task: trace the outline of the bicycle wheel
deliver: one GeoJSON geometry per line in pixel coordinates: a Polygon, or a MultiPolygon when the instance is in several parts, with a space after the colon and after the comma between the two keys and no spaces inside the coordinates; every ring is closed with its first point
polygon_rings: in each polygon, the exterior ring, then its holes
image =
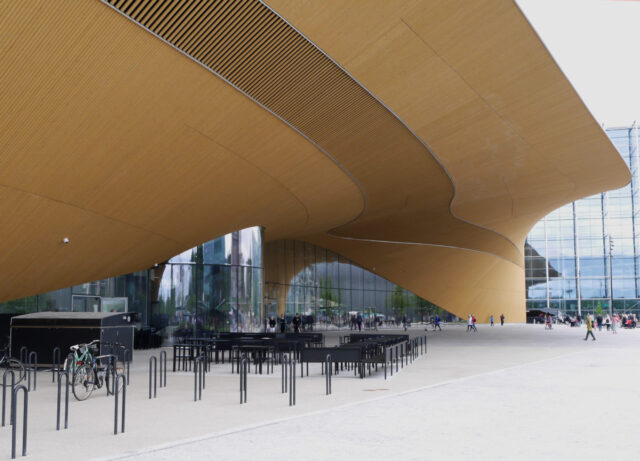
{"type": "Polygon", "coordinates": [[[83,364],[74,372],[72,387],[73,393],[76,399],[80,401],[86,400],[91,394],[95,388],[96,380],[94,369],[88,364],[83,364]]]}
{"type": "MultiPolygon", "coordinates": [[[[15,383],[16,385],[26,378],[26,370],[24,365],[20,360],[11,358],[7,361],[4,361],[0,368],[0,376],[4,374],[4,373],[7,368],[13,370],[15,375],[15,383]]],[[[11,380],[7,374],[7,386],[11,386],[11,380]]],[[[2,381],[0,381],[0,386],[2,386],[2,381]]]]}

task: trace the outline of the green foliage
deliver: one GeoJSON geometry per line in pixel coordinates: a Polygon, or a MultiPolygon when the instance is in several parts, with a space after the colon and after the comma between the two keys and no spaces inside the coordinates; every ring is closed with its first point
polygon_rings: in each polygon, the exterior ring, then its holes
{"type": "Polygon", "coordinates": [[[598,301],[596,305],[595,310],[596,315],[604,315],[605,313],[605,311],[603,309],[600,301],[598,301]]]}
{"type": "Polygon", "coordinates": [[[404,291],[400,286],[396,285],[392,293],[391,298],[391,305],[394,312],[396,318],[400,317],[405,314],[406,303],[406,299],[404,291]]]}

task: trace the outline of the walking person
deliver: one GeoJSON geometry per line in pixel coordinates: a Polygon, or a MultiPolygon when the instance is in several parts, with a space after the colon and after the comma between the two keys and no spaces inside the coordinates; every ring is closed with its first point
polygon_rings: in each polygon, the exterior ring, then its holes
{"type": "Polygon", "coordinates": [[[478,331],[476,325],[476,319],[475,315],[472,314],[472,325],[474,332],[476,332],[478,331]]]}
{"type": "Polygon", "coordinates": [[[617,332],[618,326],[620,322],[620,317],[617,315],[619,314],[613,314],[611,325],[612,332],[613,334],[617,334],[617,332]]]}
{"type": "Polygon", "coordinates": [[[286,327],[286,321],[284,313],[281,315],[280,322],[280,333],[285,333],[286,327]]]}
{"type": "Polygon", "coordinates": [[[402,322],[404,330],[405,331],[407,331],[407,320],[406,315],[403,315],[402,322]]]}
{"type": "Polygon", "coordinates": [[[434,321],[434,327],[433,329],[435,332],[436,328],[440,331],[442,331],[440,325],[440,319],[438,314],[436,314],[434,321]]]}
{"type": "Polygon", "coordinates": [[[551,316],[552,315],[548,314],[546,316],[546,320],[545,329],[549,329],[550,330],[552,329],[551,316]]]}
{"type": "Polygon", "coordinates": [[[584,339],[586,341],[588,338],[590,334],[593,340],[595,340],[595,337],[593,333],[593,320],[591,315],[589,314],[586,319],[587,333],[584,339]]]}
{"type": "Polygon", "coordinates": [[[494,325],[494,318],[493,313],[490,317],[490,326],[493,327],[494,325]]]}
{"type": "Polygon", "coordinates": [[[467,332],[468,332],[472,331],[473,327],[473,325],[472,314],[469,314],[468,319],[467,328],[467,332]]]}
{"type": "Polygon", "coordinates": [[[500,318],[501,324],[502,327],[504,324],[505,318],[504,314],[501,314],[500,318]]]}
{"type": "Polygon", "coordinates": [[[360,312],[358,312],[356,319],[357,324],[358,328],[358,331],[361,331],[362,327],[363,320],[362,316],[360,312]]]}
{"type": "Polygon", "coordinates": [[[597,325],[598,331],[602,331],[603,317],[601,314],[598,314],[596,318],[597,325]]]}

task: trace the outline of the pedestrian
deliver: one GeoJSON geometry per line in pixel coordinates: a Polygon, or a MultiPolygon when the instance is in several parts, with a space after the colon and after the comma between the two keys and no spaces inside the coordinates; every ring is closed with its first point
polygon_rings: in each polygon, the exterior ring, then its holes
{"type": "Polygon", "coordinates": [[[301,319],[299,313],[296,313],[296,314],[292,321],[294,329],[294,333],[300,333],[301,319]]]}
{"type": "Polygon", "coordinates": [[[612,320],[611,326],[612,332],[613,334],[617,334],[617,329],[620,322],[620,317],[616,314],[614,314],[612,320]]]}
{"type": "Polygon", "coordinates": [[[407,320],[406,315],[403,315],[402,320],[403,327],[404,331],[407,331],[407,320]]]}
{"type": "Polygon", "coordinates": [[[474,332],[476,332],[478,331],[476,325],[476,319],[475,315],[472,314],[472,325],[474,332]]]}
{"type": "Polygon", "coordinates": [[[442,331],[440,325],[440,319],[438,314],[436,314],[434,321],[434,330],[435,332],[436,328],[440,331],[442,331]]]}
{"type": "Polygon", "coordinates": [[[274,317],[272,316],[270,316],[268,326],[269,324],[269,332],[271,333],[275,333],[276,321],[274,317]]]}
{"type": "Polygon", "coordinates": [[[469,332],[473,330],[473,325],[472,314],[469,314],[468,319],[467,328],[467,332],[469,332]]]}
{"type": "Polygon", "coordinates": [[[362,316],[360,312],[358,312],[357,315],[356,319],[358,330],[359,331],[361,331],[362,327],[363,320],[362,316]]]}
{"type": "Polygon", "coordinates": [[[593,333],[593,320],[591,315],[589,314],[586,319],[587,333],[584,339],[586,341],[588,338],[590,334],[593,340],[595,340],[595,337],[593,333]]]}
{"type": "Polygon", "coordinates": [[[286,321],[284,313],[281,315],[280,322],[280,331],[281,333],[285,333],[286,327],[286,321]]]}
{"type": "Polygon", "coordinates": [[[598,330],[601,331],[602,331],[603,317],[601,314],[598,314],[596,318],[597,326],[598,330]]]}
{"type": "Polygon", "coordinates": [[[494,325],[494,318],[493,314],[491,314],[490,319],[490,326],[493,327],[494,325]]]}
{"type": "Polygon", "coordinates": [[[504,314],[501,314],[500,318],[501,324],[502,327],[504,324],[505,318],[504,314]]]}
{"type": "Polygon", "coordinates": [[[552,328],[551,319],[551,315],[549,314],[547,314],[546,317],[545,329],[547,329],[551,330],[552,328]]]}

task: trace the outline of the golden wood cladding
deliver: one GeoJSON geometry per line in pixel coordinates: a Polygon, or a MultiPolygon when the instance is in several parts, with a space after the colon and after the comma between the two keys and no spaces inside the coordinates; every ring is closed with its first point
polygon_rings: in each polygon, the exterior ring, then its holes
{"type": "Polygon", "coordinates": [[[135,21],[218,74],[289,123],[320,146],[350,173],[362,187],[367,200],[366,207],[356,221],[332,230],[333,234],[347,237],[447,245],[490,252],[520,264],[522,258],[515,245],[502,236],[454,217],[448,208],[453,197],[453,188],[449,177],[427,149],[397,118],[321,51],[262,3],[257,1],[189,1],[173,0],[164,2],[125,0],[108,0],[110,4],[135,21]],[[396,222],[389,226],[388,217],[392,212],[396,222]],[[381,174],[386,174],[384,181],[380,181],[381,174]],[[412,230],[418,224],[419,231],[412,230]]]}
{"type": "Polygon", "coordinates": [[[232,230],[255,225],[264,225],[266,240],[297,238],[326,247],[455,313],[483,315],[500,306],[511,319],[524,320],[523,237],[539,217],[551,209],[576,198],[623,185],[630,178],[625,166],[513,2],[501,0],[367,0],[315,2],[269,0],[270,8],[258,1],[170,0],[54,1],[46,0],[0,1],[0,215],[4,218],[0,227],[0,300],[11,299],[144,268],[232,230]]]}

